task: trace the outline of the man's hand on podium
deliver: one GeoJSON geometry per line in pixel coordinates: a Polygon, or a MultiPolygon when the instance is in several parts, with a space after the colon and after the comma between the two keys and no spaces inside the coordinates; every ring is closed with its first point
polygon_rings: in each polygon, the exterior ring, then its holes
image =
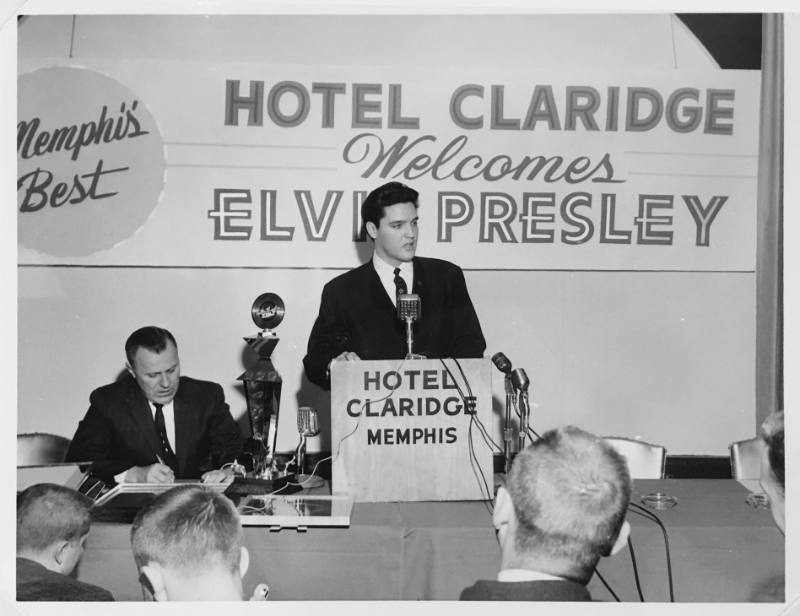
{"type": "MultiPolygon", "coordinates": [[[[334,361],[358,361],[361,359],[357,353],[349,351],[345,351],[336,357],[331,360],[334,361]]],[[[330,363],[329,366],[330,369],[330,363]]]]}

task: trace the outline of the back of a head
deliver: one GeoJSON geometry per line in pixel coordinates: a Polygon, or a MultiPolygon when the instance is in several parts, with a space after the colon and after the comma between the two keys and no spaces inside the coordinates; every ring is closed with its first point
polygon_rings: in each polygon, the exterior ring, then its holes
{"type": "Polygon", "coordinates": [[[171,342],[177,349],[177,344],[173,335],[166,329],[155,326],[145,326],[134,331],[127,339],[125,345],[125,352],[129,365],[133,366],[137,348],[144,348],[156,353],[161,353],[171,342]]]}
{"type": "Polygon", "coordinates": [[[197,485],[177,486],[161,494],[139,512],[132,525],[131,538],[134,558],[139,568],[154,562],[186,579],[217,570],[233,575],[239,574],[242,539],[242,533],[239,516],[233,504],[224,496],[213,490],[197,485]]]}
{"type": "Polygon", "coordinates": [[[784,427],[784,414],[782,410],[768,416],[761,426],[761,436],[767,446],[767,452],[770,470],[782,494],[785,490],[784,427]]]}
{"type": "Polygon", "coordinates": [[[369,193],[362,204],[361,209],[362,224],[365,226],[367,222],[371,222],[378,226],[380,220],[383,216],[384,208],[400,203],[412,203],[418,207],[418,192],[402,183],[394,181],[380,186],[369,193]]]}
{"type": "Polygon", "coordinates": [[[624,521],[630,497],[631,481],[625,460],[600,438],[572,426],[549,431],[516,456],[507,483],[518,523],[515,538],[515,548],[519,554],[533,554],[571,564],[576,579],[588,580],[599,558],[611,552],[624,521]]]}
{"type": "Polygon", "coordinates": [[[17,498],[17,553],[40,553],[59,541],[74,542],[89,532],[91,521],[90,514],[91,500],[71,488],[54,484],[37,484],[29,487],[19,494],[17,498]]]}
{"type": "Polygon", "coordinates": [[[785,532],[785,447],[784,424],[784,413],[782,411],[773,413],[766,418],[761,427],[760,435],[766,445],[763,455],[760,482],[762,488],[769,498],[771,512],[774,520],[781,532],[785,532]]]}

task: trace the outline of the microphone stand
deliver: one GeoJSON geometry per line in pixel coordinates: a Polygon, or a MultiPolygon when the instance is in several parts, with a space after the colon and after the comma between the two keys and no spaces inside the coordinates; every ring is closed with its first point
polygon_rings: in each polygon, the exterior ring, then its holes
{"type": "Polygon", "coordinates": [[[513,433],[511,413],[511,409],[514,402],[513,398],[514,394],[514,389],[511,380],[511,374],[509,372],[505,374],[505,418],[503,434],[504,446],[505,472],[506,476],[510,472],[512,461],[512,450],[511,445],[513,438],[513,433]]]}
{"type": "Polygon", "coordinates": [[[529,427],[529,421],[530,409],[528,399],[528,394],[527,390],[522,390],[519,394],[520,420],[520,428],[518,434],[518,451],[522,451],[525,446],[525,442],[527,431],[529,427]]]}
{"type": "Polygon", "coordinates": [[[406,316],[404,320],[406,324],[406,338],[407,350],[406,359],[415,359],[416,357],[413,351],[413,316],[406,316]]]}

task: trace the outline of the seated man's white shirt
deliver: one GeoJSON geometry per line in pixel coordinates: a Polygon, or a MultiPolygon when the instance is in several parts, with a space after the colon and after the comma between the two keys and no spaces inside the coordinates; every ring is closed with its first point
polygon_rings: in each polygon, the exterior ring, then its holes
{"type": "MultiPolygon", "coordinates": [[[[162,407],[162,411],[164,418],[165,425],[168,441],[174,453],[175,451],[175,432],[174,409],[174,400],[162,407]]],[[[114,477],[114,480],[118,483],[124,483],[126,474],[129,469],[127,469],[114,477]]],[[[147,400],[150,408],[152,417],[155,424],[155,418],[156,408],[152,401],[147,400]]]]}

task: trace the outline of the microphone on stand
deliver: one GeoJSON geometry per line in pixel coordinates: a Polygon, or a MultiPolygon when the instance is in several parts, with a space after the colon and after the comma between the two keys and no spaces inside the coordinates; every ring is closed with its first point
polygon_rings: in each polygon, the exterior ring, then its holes
{"type": "Polygon", "coordinates": [[[495,366],[502,372],[507,375],[511,372],[512,365],[509,359],[502,352],[498,352],[493,355],[491,359],[495,366]]]}
{"type": "MultiPolygon", "coordinates": [[[[320,431],[319,427],[317,410],[309,406],[299,406],[297,412],[297,424],[300,440],[296,453],[297,475],[298,483],[303,483],[304,462],[306,450],[307,438],[318,435],[320,431]]],[[[306,481],[309,478],[305,477],[306,481]]]]}
{"type": "Polygon", "coordinates": [[[520,429],[518,435],[518,452],[523,450],[527,432],[529,428],[530,409],[528,395],[528,390],[530,381],[524,369],[519,368],[512,371],[510,378],[512,384],[517,393],[519,402],[520,418],[520,429]]]}
{"type": "Polygon", "coordinates": [[[513,438],[513,432],[511,416],[511,409],[514,402],[514,387],[512,383],[512,365],[510,361],[501,351],[493,355],[491,359],[494,364],[504,375],[506,400],[505,398],[505,417],[503,433],[504,447],[505,473],[508,474],[511,468],[512,456],[511,445],[513,438]]]}
{"type": "Polygon", "coordinates": [[[406,359],[416,359],[420,357],[413,353],[413,333],[412,324],[421,318],[421,300],[419,294],[411,294],[405,293],[397,296],[397,312],[398,318],[406,323],[406,334],[407,352],[406,359]]]}
{"type": "Polygon", "coordinates": [[[511,373],[511,377],[512,385],[519,391],[527,391],[530,381],[524,369],[519,368],[515,369],[511,373]]]}

